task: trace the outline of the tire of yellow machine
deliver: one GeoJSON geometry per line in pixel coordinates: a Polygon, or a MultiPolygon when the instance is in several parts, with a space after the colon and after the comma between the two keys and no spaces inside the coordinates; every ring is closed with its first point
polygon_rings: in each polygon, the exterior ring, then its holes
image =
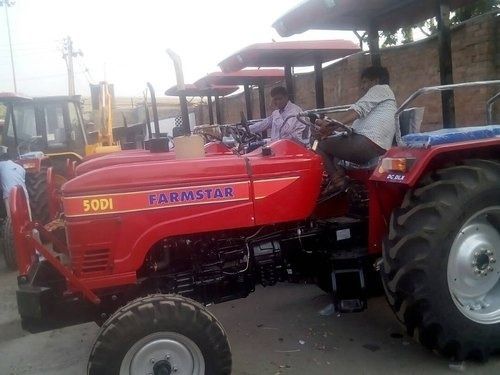
{"type": "Polygon", "coordinates": [[[15,249],[14,244],[12,227],[12,223],[10,218],[6,216],[2,229],[2,241],[3,243],[2,248],[4,256],[5,261],[8,268],[12,270],[17,270],[17,262],[15,249]]]}
{"type": "Polygon", "coordinates": [[[204,306],[190,299],[176,295],[158,294],[136,299],[117,311],[103,324],[91,351],[87,369],[88,375],[108,375],[172,373],[199,375],[229,375],[231,371],[231,352],[226,333],[220,323],[204,306]]]}
{"type": "Polygon", "coordinates": [[[33,219],[45,224],[49,221],[50,217],[49,208],[49,198],[47,180],[47,167],[42,167],[40,171],[35,173],[26,173],[26,187],[28,192],[31,211],[33,219]]]}

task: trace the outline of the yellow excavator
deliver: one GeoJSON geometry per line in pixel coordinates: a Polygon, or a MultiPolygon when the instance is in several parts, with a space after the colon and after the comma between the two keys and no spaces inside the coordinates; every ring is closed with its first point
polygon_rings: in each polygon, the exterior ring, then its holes
{"type": "Polygon", "coordinates": [[[97,129],[97,139],[93,139],[85,145],[85,155],[100,154],[118,151],[121,149],[120,142],[114,140],[113,131],[113,117],[114,97],[113,86],[105,82],[101,82],[96,85],[91,85],[91,90],[92,108],[97,129]]]}
{"type": "MultiPolygon", "coordinates": [[[[81,107],[82,101],[80,96],[28,97],[10,93],[0,93],[0,141],[0,145],[6,147],[10,158],[24,167],[26,171],[26,184],[33,218],[44,224],[51,220],[56,209],[50,209],[53,202],[53,194],[71,175],[75,165],[83,159],[104,153],[120,151],[120,141],[113,136],[113,87],[105,81],[95,85],[91,85],[92,111],[94,123],[84,124],[81,107]],[[53,174],[48,179],[48,172],[53,174]]],[[[3,205],[3,200],[0,200],[0,236],[7,265],[11,268],[15,268],[15,256],[12,250],[10,221],[3,205]]]]}
{"type": "Polygon", "coordinates": [[[67,159],[78,162],[84,157],[93,154],[120,151],[120,142],[115,140],[113,136],[113,93],[112,86],[106,82],[102,82],[91,86],[92,113],[96,124],[84,124],[81,106],[82,102],[80,96],[65,96],[29,97],[6,93],[0,93],[0,103],[5,114],[1,131],[1,145],[8,147],[9,156],[13,159],[33,157],[35,152],[49,159],[56,172],[64,175],[64,169],[67,159]]]}

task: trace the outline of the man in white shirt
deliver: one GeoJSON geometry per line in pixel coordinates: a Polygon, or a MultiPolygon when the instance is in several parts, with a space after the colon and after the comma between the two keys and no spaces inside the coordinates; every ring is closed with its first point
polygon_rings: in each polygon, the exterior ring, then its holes
{"type": "Polygon", "coordinates": [[[8,159],[7,148],[4,146],[0,146],[0,183],[2,191],[2,197],[4,201],[6,210],[8,216],[10,216],[9,202],[9,198],[11,190],[14,186],[18,185],[22,186],[24,190],[27,198],[28,195],[25,183],[25,169],[21,166],[13,161],[8,159]]]}
{"type": "Polygon", "coordinates": [[[272,141],[280,139],[291,139],[305,145],[309,145],[309,129],[303,124],[297,120],[296,115],[302,111],[301,108],[290,101],[286,87],[276,87],[271,90],[271,95],[273,107],[276,108],[269,117],[263,120],[249,126],[250,131],[254,133],[262,132],[266,130],[270,129],[270,137],[272,141]]]}
{"type": "MultiPolygon", "coordinates": [[[[325,137],[318,143],[317,152],[323,157],[325,168],[331,179],[328,195],[344,191],[346,187],[345,171],[338,164],[338,160],[345,160],[359,164],[363,164],[378,156],[383,155],[392,145],[396,130],[395,114],[397,110],[394,94],[389,86],[389,73],[385,67],[370,67],[363,70],[361,77],[361,88],[364,95],[343,115],[342,124],[347,126],[351,123],[352,132],[346,137],[325,137]]],[[[327,120],[317,120],[316,124],[320,126],[325,131],[331,123],[327,120]]]]}

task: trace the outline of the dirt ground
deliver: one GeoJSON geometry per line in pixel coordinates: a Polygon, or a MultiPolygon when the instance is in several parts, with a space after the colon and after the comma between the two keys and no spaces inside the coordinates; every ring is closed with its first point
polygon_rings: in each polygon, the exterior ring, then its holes
{"type": "MultiPolygon", "coordinates": [[[[317,313],[329,304],[329,298],[315,286],[283,283],[273,287],[260,288],[246,299],[233,301],[210,307],[226,329],[230,340],[233,356],[233,375],[269,375],[370,374],[449,374],[455,372],[471,374],[500,374],[500,356],[495,357],[485,364],[470,362],[452,363],[426,350],[406,336],[382,297],[370,298],[368,311],[355,314],[322,316],[317,313]]],[[[7,271],[0,261],[0,375],[38,374],[84,374],[89,351],[99,328],[95,324],[90,323],[37,334],[30,334],[21,330],[15,299],[16,273],[7,271]]]]}

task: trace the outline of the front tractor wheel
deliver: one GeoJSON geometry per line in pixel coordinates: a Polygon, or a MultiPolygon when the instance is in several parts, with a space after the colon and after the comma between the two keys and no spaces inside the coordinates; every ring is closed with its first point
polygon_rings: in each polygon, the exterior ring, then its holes
{"type": "Polygon", "coordinates": [[[231,354],[227,337],[223,328],[214,316],[201,305],[189,299],[174,295],[153,295],[134,300],[111,316],[103,325],[91,351],[88,366],[88,374],[93,375],[101,374],[122,375],[136,374],[223,375],[231,373],[231,354]]]}
{"type": "Polygon", "coordinates": [[[407,193],[400,209],[393,213],[388,237],[384,244],[382,278],[388,301],[395,313],[406,327],[410,335],[415,334],[423,345],[444,355],[459,360],[469,358],[486,360],[490,354],[500,349],[500,162],[485,160],[470,160],[461,165],[438,170],[426,177],[418,188],[407,193]]]}

